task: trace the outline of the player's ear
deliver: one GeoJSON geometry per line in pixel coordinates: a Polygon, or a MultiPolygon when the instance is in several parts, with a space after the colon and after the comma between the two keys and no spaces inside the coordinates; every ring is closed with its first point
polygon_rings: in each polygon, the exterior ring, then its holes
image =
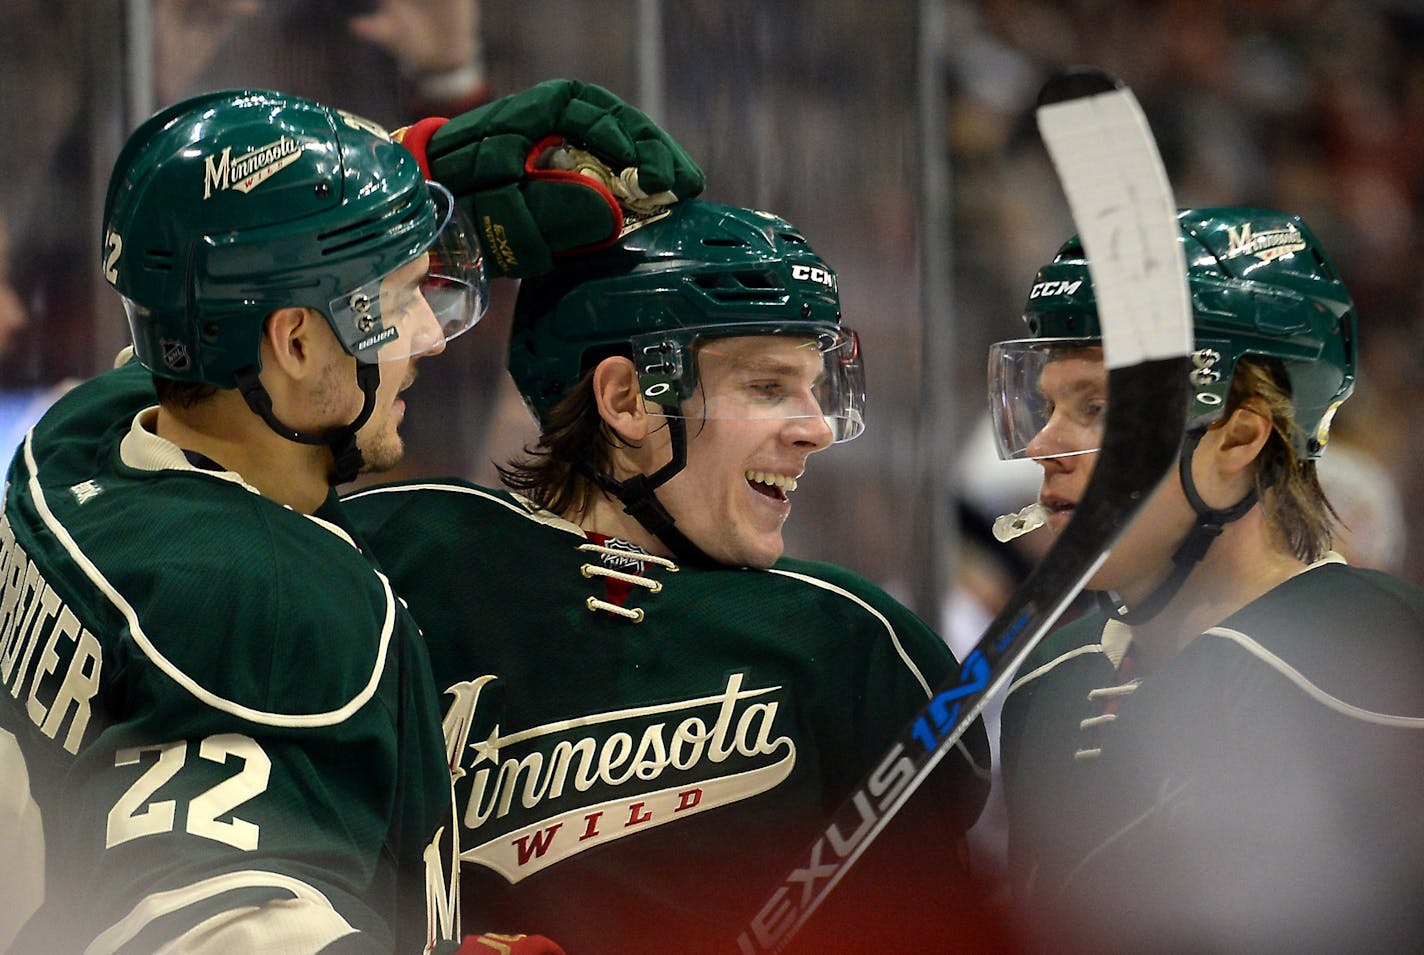
{"type": "Polygon", "coordinates": [[[1231,413],[1218,427],[1217,465],[1225,475],[1234,475],[1248,471],[1259,456],[1273,430],[1269,409],[1255,399],[1249,399],[1231,413]]]}
{"type": "Polygon", "coordinates": [[[334,335],[323,336],[322,331],[327,329],[323,318],[313,310],[301,307],[287,307],[274,310],[267,318],[263,328],[262,347],[263,369],[277,369],[293,379],[301,380],[321,372],[328,360],[324,352],[328,337],[334,342],[334,335]]]}
{"type": "Polygon", "coordinates": [[[592,377],[592,386],[600,417],[625,441],[637,443],[647,436],[649,429],[649,416],[645,409],[639,388],[636,370],[631,360],[625,357],[613,356],[602,360],[595,368],[592,377]]]}

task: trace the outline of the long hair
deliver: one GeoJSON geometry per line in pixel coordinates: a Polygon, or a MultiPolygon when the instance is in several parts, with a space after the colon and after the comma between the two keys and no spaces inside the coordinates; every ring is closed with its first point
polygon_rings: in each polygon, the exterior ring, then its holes
{"type": "Polygon", "coordinates": [[[576,521],[587,513],[598,489],[586,472],[610,473],[612,465],[612,453],[615,446],[628,444],[600,416],[592,385],[593,372],[591,368],[566,395],[550,410],[541,425],[541,434],[534,446],[525,446],[522,455],[497,468],[502,483],[512,491],[519,493],[550,512],[576,521]]]}
{"type": "Polygon", "coordinates": [[[1271,529],[1297,558],[1308,563],[1318,560],[1331,548],[1334,525],[1339,522],[1339,516],[1320,485],[1315,462],[1298,458],[1293,439],[1300,426],[1296,420],[1287,376],[1279,359],[1248,356],[1237,361],[1223,419],[1250,401],[1266,413],[1272,425],[1272,431],[1257,460],[1255,483],[1271,529]]]}

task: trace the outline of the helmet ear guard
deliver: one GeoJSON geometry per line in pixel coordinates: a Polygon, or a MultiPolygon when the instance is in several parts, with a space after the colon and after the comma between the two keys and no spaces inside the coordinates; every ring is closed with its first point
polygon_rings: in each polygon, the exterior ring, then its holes
{"type": "Polygon", "coordinates": [[[639,336],[631,343],[633,359],[639,382],[640,392],[645,400],[675,414],[682,402],[692,397],[697,384],[697,366],[691,341],[681,337],[655,333],[645,336],[639,336]]]}
{"type": "Polygon", "coordinates": [[[420,267],[412,266],[421,255],[394,272],[376,276],[354,289],[344,290],[330,302],[324,313],[346,352],[364,362],[388,361],[423,354],[463,333],[480,319],[489,296],[479,245],[463,211],[459,209],[450,193],[437,182],[425,183],[437,207],[440,228],[420,267]]]}

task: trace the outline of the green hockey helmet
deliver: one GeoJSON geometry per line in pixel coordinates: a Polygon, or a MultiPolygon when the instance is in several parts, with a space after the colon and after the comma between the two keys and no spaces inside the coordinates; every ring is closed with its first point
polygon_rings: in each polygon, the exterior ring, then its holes
{"type": "Polygon", "coordinates": [[[370,121],[295,96],[248,88],[207,94],[175,104],[150,118],[133,133],[119,155],[106,195],[102,268],[106,279],[123,297],[137,358],[159,376],[234,388],[236,373],[260,369],[260,333],[266,316],[280,307],[305,306],[323,313],[346,351],[367,364],[422,353],[466,330],[484,313],[486,284],[478,243],[444,188],[425,181],[413,156],[370,121]],[[428,252],[428,267],[405,268],[428,252]],[[417,305],[422,296],[439,326],[417,305]]]}
{"type": "MultiPolygon", "coordinates": [[[[1356,314],[1349,292],[1314,235],[1299,216],[1259,208],[1227,207],[1182,210],[1178,213],[1194,318],[1195,347],[1189,427],[1202,427],[1221,417],[1237,360],[1252,355],[1279,359],[1287,376],[1299,429],[1294,444],[1300,458],[1318,458],[1327,442],[1332,416],[1353,390],[1356,371],[1356,314]]],[[[1073,344],[1095,344],[1100,335],[1091,277],[1081,240],[1074,236],[1035,277],[1023,315],[1032,339],[995,344],[990,355],[990,399],[1001,458],[1026,457],[1028,442],[1044,427],[1051,410],[1037,392],[1045,364],[1073,344]]]]}
{"type": "MultiPolygon", "coordinates": [[[[770,214],[698,200],[686,200],[603,251],[561,259],[552,274],[523,280],[516,303],[509,349],[509,370],[530,411],[543,424],[550,410],[602,359],[619,354],[633,359],[647,408],[657,414],[678,419],[682,403],[699,390],[698,357],[720,340],[750,336],[782,336],[818,353],[814,402],[766,402],[766,417],[824,417],[837,441],[849,440],[864,430],[864,370],[856,332],[842,325],[836,275],[792,224],[770,214]]],[[[710,417],[747,417],[746,405],[719,404],[709,397],[698,413],[710,417]]]]}

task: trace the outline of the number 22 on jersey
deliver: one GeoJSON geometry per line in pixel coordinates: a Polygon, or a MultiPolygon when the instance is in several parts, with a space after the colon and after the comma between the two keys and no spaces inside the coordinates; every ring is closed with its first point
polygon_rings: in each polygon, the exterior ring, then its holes
{"type": "Polygon", "coordinates": [[[188,833],[221,842],[242,850],[253,850],[258,846],[259,826],[233,815],[230,822],[219,820],[267,789],[271,766],[270,758],[254,740],[244,735],[231,733],[207,737],[201,741],[180,741],[121,749],[115,755],[116,768],[140,763],[145,753],[157,753],[157,758],[126,791],[108,813],[106,847],[110,848],[130,840],[173,831],[177,817],[177,800],[153,798],[183,770],[191,750],[196,750],[198,758],[225,766],[234,758],[240,765],[236,773],[193,798],[186,807],[184,827],[188,833]]]}

